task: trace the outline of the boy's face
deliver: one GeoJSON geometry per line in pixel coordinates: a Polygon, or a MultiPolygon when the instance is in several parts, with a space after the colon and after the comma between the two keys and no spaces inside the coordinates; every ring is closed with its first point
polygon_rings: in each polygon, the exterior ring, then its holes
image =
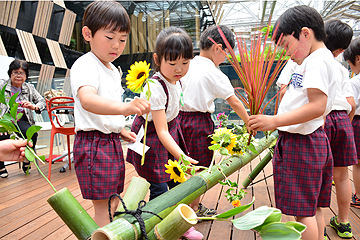
{"type": "Polygon", "coordinates": [[[349,61],[348,62],[351,69],[354,73],[359,74],[360,72],[360,57],[358,54],[355,59],[355,65],[353,64],[349,61]]]}
{"type": "Polygon", "coordinates": [[[127,32],[118,32],[103,28],[98,30],[95,34],[91,34],[91,30],[85,26],[83,28],[83,35],[85,40],[89,42],[91,48],[91,52],[95,54],[98,58],[105,66],[109,67],[109,63],[117,59],[122,53],[125,47],[128,36],[127,32]]]}
{"type": "Polygon", "coordinates": [[[291,59],[299,65],[301,65],[301,64],[306,57],[310,55],[310,47],[308,39],[307,33],[306,33],[302,31],[299,35],[299,39],[297,39],[292,35],[287,35],[283,36],[282,41],[281,39],[280,46],[282,47],[286,50],[286,54],[291,57],[291,59]]]}

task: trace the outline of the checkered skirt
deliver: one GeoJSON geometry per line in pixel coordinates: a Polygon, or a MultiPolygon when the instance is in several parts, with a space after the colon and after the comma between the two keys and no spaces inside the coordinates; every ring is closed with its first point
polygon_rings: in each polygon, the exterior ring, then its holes
{"type": "Polygon", "coordinates": [[[275,149],[273,160],[274,183],[276,206],[285,214],[295,216],[314,216],[316,212],[316,207],[329,207],[330,205],[332,172],[333,168],[333,159],[328,139],[322,127],[311,134],[307,135],[296,134],[285,132],[279,132],[278,140],[275,149]]]}
{"type": "Polygon", "coordinates": [[[179,117],[180,115],[181,129],[187,146],[189,151],[189,156],[200,162],[196,165],[208,167],[210,165],[213,155],[213,151],[208,149],[211,144],[211,138],[207,137],[213,133],[215,128],[214,123],[211,118],[211,113],[193,112],[188,112],[180,111],[179,117]]]}
{"type": "Polygon", "coordinates": [[[354,132],[354,137],[356,149],[357,154],[357,158],[360,159],[360,117],[359,115],[355,115],[353,121],[352,119],[351,125],[353,126],[354,132]]]}
{"type": "Polygon", "coordinates": [[[355,143],[354,138],[354,133],[349,116],[348,116],[346,111],[339,111],[335,110],[330,112],[326,117],[325,130],[329,140],[333,156],[334,163],[334,167],[344,167],[353,165],[358,163],[355,143]]]}
{"type": "MultiPolygon", "coordinates": [[[[138,174],[142,177],[149,181],[157,183],[162,183],[170,181],[170,174],[165,173],[166,168],[165,167],[169,159],[175,159],[166,149],[162,144],[159,139],[157,135],[155,127],[152,121],[148,123],[146,137],[146,145],[151,148],[146,152],[145,157],[145,161],[144,165],[141,165],[141,160],[142,156],[133,151],[128,148],[126,160],[130,163],[133,164],[138,174]]],[[[175,141],[186,154],[188,154],[188,152],[184,142],[180,127],[180,123],[178,117],[168,123],[168,131],[175,141]]],[[[145,124],[145,119],[142,117],[136,116],[131,128],[132,132],[138,133],[139,129],[145,124]]]]}
{"type": "Polygon", "coordinates": [[[125,169],[123,153],[120,138],[120,134],[110,133],[112,134],[105,134],[98,131],[78,131],[74,141],[74,149],[73,153],[74,157],[74,164],[76,173],[82,194],[85,199],[97,200],[109,198],[111,194],[116,193],[120,194],[123,191],[125,174],[125,169]]]}

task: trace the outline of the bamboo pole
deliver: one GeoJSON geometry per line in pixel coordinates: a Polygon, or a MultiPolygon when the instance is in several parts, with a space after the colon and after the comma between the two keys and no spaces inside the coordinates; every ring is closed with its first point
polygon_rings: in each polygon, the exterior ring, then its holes
{"type": "Polygon", "coordinates": [[[75,198],[67,188],[63,188],[52,196],[47,200],[48,202],[64,222],[70,229],[79,240],[84,240],[89,239],[92,233],[99,227],[75,198]]]}
{"type": "Polygon", "coordinates": [[[244,188],[247,188],[249,184],[253,181],[264,167],[272,160],[272,153],[270,152],[268,152],[266,156],[262,159],[254,169],[243,182],[242,184],[244,188]]]}
{"type": "MultiPolygon", "coordinates": [[[[183,183],[168,191],[147,203],[143,210],[150,211],[164,218],[180,203],[189,204],[219,182],[225,178],[221,172],[222,171],[227,177],[247,164],[258,155],[252,152],[247,152],[240,157],[236,156],[233,156],[228,159],[223,161],[221,165],[215,165],[212,167],[210,172],[204,171],[193,177],[183,183]],[[217,170],[220,166],[221,171],[217,170]]],[[[140,228],[138,223],[134,217],[130,215],[126,215],[105,226],[94,231],[92,236],[92,240],[127,240],[142,239],[140,228]]],[[[161,220],[157,217],[149,213],[143,213],[142,216],[144,220],[147,233],[151,231],[161,220]]],[[[270,145],[277,137],[279,133],[275,132],[270,135],[270,136],[262,138],[256,148],[259,154],[270,146],[270,145]]]]}
{"type": "Polygon", "coordinates": [[[197,223],[197,220],[193,220],[191,221],[187,219],[196,219],[196,214],[192,208],[185,204],[179,204],[169,215],[152,229],[148,235],[149,240],[176,240],[180,238],[188,229],[197,223]]]}

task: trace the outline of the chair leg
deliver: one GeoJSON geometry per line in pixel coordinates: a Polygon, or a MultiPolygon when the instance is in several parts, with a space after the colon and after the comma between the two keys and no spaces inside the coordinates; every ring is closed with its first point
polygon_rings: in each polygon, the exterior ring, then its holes
{"type": "Polygon", "coordinates": [[[67,139],[68,151],[68,156],[69,166],[69,170],[71,170],[71,156],[70,141],[70,135],[67,135],[67,139]]]}
{"type": "Polygon", "coordinates": [[[50,181],[51,175],[51,171],[52,161],[53,147],[55,134],[51,133],[50,140],[50,146],[49,159],[48,163],[49,161],[49,167],[48,178],[50,181]]]}

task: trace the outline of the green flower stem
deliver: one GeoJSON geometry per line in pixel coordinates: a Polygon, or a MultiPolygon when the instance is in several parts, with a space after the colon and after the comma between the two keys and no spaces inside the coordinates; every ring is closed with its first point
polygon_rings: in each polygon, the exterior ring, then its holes
{"type": "MultiPolygon", "coordinates": [[[[148,115],[150,114],[147,114],[146,117],[145,124],[143,145],[143,153],[141,161],[141,165],[143,165],[145,160],[145,149],[146,141],[146,137],[148,122],[148,115]]],[[[150,93],[150,86],[149,81],[147,81],[148,90],[150,93]]],[[[149,94],[146,94],[146,97],[149,102],[150,97],[149,94]]]]}
{"type": "MultiPolygon", "coordinates": [[[[35,166],[36,166],[40,173],[45,179],[49,184],[51,186],[55,193],[57,193],[57,191],[50,181],[49,180],[43,173],[40,169],[37,163],[36,162],[35,160],[34,162],[35,166]]],[[[42,161],[39,157],[35,154],[35,158],[36,157],[42,161]]],[[[30,151],[30,149],[33,150],[28,146],[26,147],[29,149],[30,151]]],[[[49,161],[51,161],[50,159],[49,161]]]]}
{"type": "Polygon", "coordinates": [[[216,151],[213,156],[213,158],[210,165],[208,169],[208,173],[210,173],[210,171],[214,163],[215,159],[216,156],[219,151],[220,150],[216,150],[216,151]]]}

